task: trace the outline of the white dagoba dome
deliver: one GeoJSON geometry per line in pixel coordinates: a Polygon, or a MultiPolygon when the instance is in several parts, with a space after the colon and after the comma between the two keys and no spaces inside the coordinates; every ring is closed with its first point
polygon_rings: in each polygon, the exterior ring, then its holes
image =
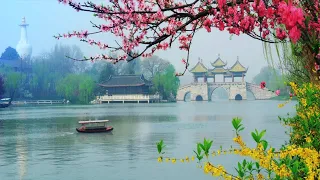
{"type": "Polygon", "coordinates": [[[27,32],[27,28],[28,24],[26,24],[26,23],[25,16],[22,20],[22,24],[18,25],[21,26],[21,37],[19,43],[17,45],[16,49],[19,55],[22,60],[29,60],[32,54],[32,48],[30,44],[28,43],[27,32]]]}

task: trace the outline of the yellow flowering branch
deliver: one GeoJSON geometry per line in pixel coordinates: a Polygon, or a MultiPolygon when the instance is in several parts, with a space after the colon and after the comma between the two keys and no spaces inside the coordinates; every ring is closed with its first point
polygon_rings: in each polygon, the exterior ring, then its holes
{"type": "MultiPolygon", "coordinates": [[[[254,162],[247,162],[244,160],[242,164],[238,162],[238,169],[237,167],[238,177],[227,173],[222,165],[214,165],[209,162],[205,162],[203,168],[201,165],[205,173],[210,173],[214,176],[220,176],[226,179],[254,179],[254,172],[257,179],[265,179],[260,172],[264,171],[268,172],[268,178],[285,179],[320,179],[320,120],[320,85],[306,84],[299,87],[294,83],[290,83],[294,94],[297,98],[299,103],[296,107],[297,113],[294,117],[285,119],[279,118],[285,125],[290,126],[290,144],[285,146],[276,152],[274,148],[268,146],[268,142],[262,138],[265,133],[265,131],[258,132],[256,129],[251,135],[258,145],[254,148],[249,148],[243,141],[240,135],[240,133],[244,128],[241,123],[241,118],[234,118],[232,124],[236,132],[236,137],[232,140],[241,147],[237,148],[223,149],[211,152],[213,157],[228,154],[234,154],[251,158],[254,162]],[[252,168],[254,164],[257,168],[252,168]]],[[[204,156],[208,159],[209,150],[213,142],[205,139],[203,143],[198,143],[196,151],[194,151],[196,155],[191,161],[197,158],[200,163],[204,156]]],[[[189,158],[178,159],[174,158],[163,158],[160,156],[157,161],[162,162],[164,159],[173,163],[179,162],[190,162],[189,158]]],[[[282,107],[291,101],[292,97],[284,103],[282,107]]],[[[163,154],[163,152],[158,148],[159,154],[163,154]]],[[[160,143],[158,147],[164,147],[164,145],[160,143]]]]}

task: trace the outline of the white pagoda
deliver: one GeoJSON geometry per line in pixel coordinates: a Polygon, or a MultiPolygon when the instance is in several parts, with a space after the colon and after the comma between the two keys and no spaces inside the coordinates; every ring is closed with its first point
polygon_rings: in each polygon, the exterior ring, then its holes
{"type": "Polygon", "coordinates": [[[21,35],[19,43],[17,45],[16,49],[21,59],[22,60],[29,61],[32,53],[32,48],[28,41],[27,32],[27,26],[30,25],[26,23],[25,17],[23,17],[22,22],[19,26],[21,27],[21,35]]]}

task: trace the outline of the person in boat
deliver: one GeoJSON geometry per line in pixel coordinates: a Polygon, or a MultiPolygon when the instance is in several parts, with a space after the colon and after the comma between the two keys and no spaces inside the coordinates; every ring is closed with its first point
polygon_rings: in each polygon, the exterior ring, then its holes
{"type": "Polygon", "coordinates": [[[83,124],[79,129],[81,130],[85,130],[86,128],[83,124]]]}

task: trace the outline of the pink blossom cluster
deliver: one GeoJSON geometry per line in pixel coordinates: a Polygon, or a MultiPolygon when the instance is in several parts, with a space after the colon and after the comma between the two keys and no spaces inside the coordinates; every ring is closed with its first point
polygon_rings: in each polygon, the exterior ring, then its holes
{"type": "MultiPolygon", "coordinates": [[[[320,34],[320,19],[308,18],[310,23],[306,24],[306,18],[313,16],[309,10],[302,9],[299,5],[300,1],[274,0],[268,4],[261,0],[228,0],[217,0],[217,2],[212,0],[195,0],[189,3],[180,1],[176,2],[172,0],[157,0],[153,1],[139,0],[110,0],[107,5],[99,5],[91,2],[79,3],[74,0],[57,0],[68,5],[78,11],[88,11],[93,13],[98,18],[104,20],[104,24],[94,25],[98,30],[98,32],[88,33],[88,31],[75,32],[56,36],[56,38],[66,37],[64,38],[77,37],[90,44],[98,46],[102,49],[111,49],[124,52],[116,60],[125,60],[130,56],[131,60],[139,56],[148,57],[158,50],[166,50],[172,46],[173,42],[178,41],[180,49],[189,52],[194,34],[201,29],[205,29],[208,33],[213,28],[217,28],[221,31],[225,30],[232,34],[246,34],[253,38],[267,42],[274,42],[290,40],[294,43],[298,41],[301,37],[303,32],[307,32],[320,34]],[[111,33],[120,38],[123,42],[118,42],[116,47],[105,44],[100,41],[88,40],[87,36],[97,33],[111,33]],[[143,51],[134,56],[129,53],[142,46],[144,47],[143,51]]],[[[319,0],[314,0],[316,10],[320,8],[319,0]]],[[[98,57],[104,59],[104,55],[98,57]]],[[[185,64],[189,64],[187,59],[185,64]]]]}

